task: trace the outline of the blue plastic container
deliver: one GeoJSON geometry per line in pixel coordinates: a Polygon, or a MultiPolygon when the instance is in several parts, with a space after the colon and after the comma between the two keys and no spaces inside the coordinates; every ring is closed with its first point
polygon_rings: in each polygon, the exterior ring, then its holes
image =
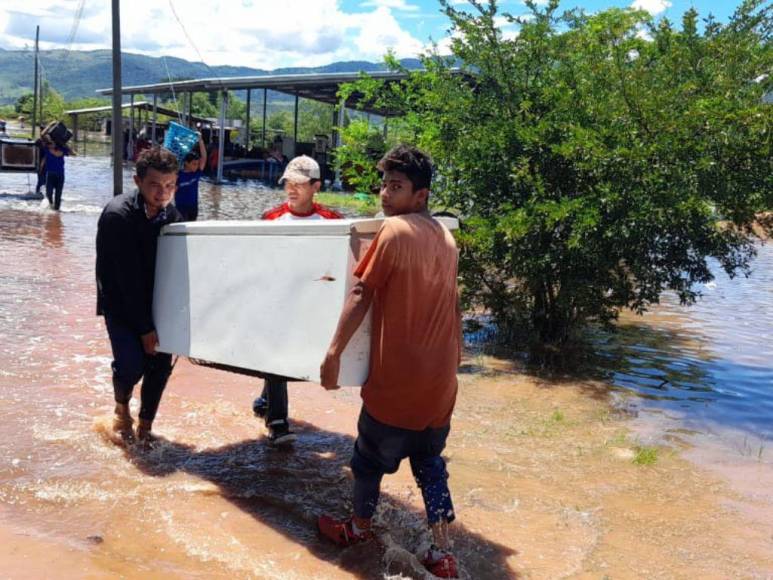
{"type": "Polygon", "coordinates": [[[199,136],[197,132],[175,122],[171,121],[165,135],[163,146],[175,154],[181,162],[188,153],[195,147],[199,140],[199,136]]]}

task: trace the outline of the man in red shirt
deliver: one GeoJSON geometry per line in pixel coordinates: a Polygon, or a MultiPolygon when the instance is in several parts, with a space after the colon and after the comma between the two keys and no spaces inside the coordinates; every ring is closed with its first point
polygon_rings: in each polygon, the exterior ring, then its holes
{"type": "Polygon", "coordinates": [[[457,578],[457,564],[449,549],[448,525],[455,517],[448,486],[445,462],[441,456],[449,431],[457,390],[456,372],[461,354],[461,326],[457,292],[457,249],[450,231],[429,215],[427,204],[433,168],[429,156],[414,147],[400,146],[387,153],[377,166],[384,173],[380,194],[386,220],[353,274],[360,279],[348,296],[334,336],[321,369],[321,384],[327,389],[337,389],[340,356],[372,304],[372,325],[369,375],[361,393],[363,403],[351,465],[354,476],[354,516],[342,521],[321,515],[318,522],[321,533],[339,545],[346,546],[374,538],[371,526],[383,474],[396,472],[402,459],[407,457],[423,497],[434,544],[422,560],[427,569],[438,577],[457,578]]]}
{"type": "MultiPolygon", "coordinates": [[[[293,159],[287,166],[279,182],[283,182],[287,198],[284,203],[265,212],[261,219],[270,220],[299,220],[342,219],[341,215],[333,210],[314,202],[314,196],[321,188],[320,168],[315,160],[307,156],[300,156],[293,159]]],[[[253,411],[255,415],[264,418],[269,432],[269,442],[274,445],[285,445],[293,442],[296,437],[289,426],[288,411],[287,378],[275,375],[267,375],[264,381],[263,393],[253,402],[253,411]]]]}

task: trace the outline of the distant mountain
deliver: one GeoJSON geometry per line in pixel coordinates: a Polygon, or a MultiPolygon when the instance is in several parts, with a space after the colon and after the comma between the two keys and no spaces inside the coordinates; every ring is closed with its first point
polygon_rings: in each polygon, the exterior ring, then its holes
{"type": "MultiPolygon", "coordinates": [[[[153,57],[127,53],[122,53],[122,80],[124,85],[150,84],[165,81],[169,78],[176,79],[284,74],[349,72],[385,70],[383,64],[363,61],[337,62],[322,67],[298,67],[267,70],[235,66],[208,66],[200,62],[193,62],[173,57],[153,57]]],[[[40,52],[40,61],[44,77],[53,88],[64,96],[66,100],[96,96],[95,90],[110,87],[112,83],[111,50],[85,51],[53,50],[40,52]]],[[[12,103],[23,94],[32,91],[34,62],[32,51],[0,50],[0,104],[12,103]]],[[[416,59],[404,59],[402,64],[408,68],[418,68],[421,62],[416,59]]]]}

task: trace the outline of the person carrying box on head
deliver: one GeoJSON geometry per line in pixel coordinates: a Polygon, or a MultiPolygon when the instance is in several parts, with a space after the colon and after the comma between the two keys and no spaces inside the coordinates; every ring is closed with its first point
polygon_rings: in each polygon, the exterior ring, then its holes
{"type": "MultiPolygon", "coordinates": [[[[303,220],[342,219],[341,214],[314,201],[314,197],[321,187],[320,167],[316,161],[308,156],[302,155],[290,161],[279,181],[284,184],[284,189],[287,197],[284,203],[265,212],[261,217],[265,220],[303,220]]],[[[268,439],[272,445],[282,445],[290,443],[296,438],[289,426],[288,411],[287,378],[275,375],[266,375],[262,394],[253,402],[253,411],[257,417],[264,418],[269,432],[268,439]]]]}
{"type": "Polygon", "coordinates": [[[64,181],[65,183],[65,156],[76,156],[75,152],[71,150],[66,146],[60,146],[45,135],[43,143],[45,147],[44,154],[44,158],[41,171],[45,176],[46,197],[55,210],[60,210],[64,181]]]}
{"type": "Polygon", "coordinates": [[[198,214],[199,183],[207,161],[207,150],[199,133],[198,150],[193,150],[184,157],[183,166],[178,175],[177,188],[175,195],[174,205],[182,215],[185,221],[196,221],[198,214]]]}
{"type": "Polygon", "coordinates": [[[430,217],[427,204],[433,168],[428,155],[413,147],[399,146],[387,153],[377,166],[383,175],[380,197],[386,219],[353,273],[360,281],[351,288],[320,372],[322,387],[336,390],[342,353],[372,305],[372,325],[369,375],[360,393],[363,400],[351,465],[354,478],[353,515],[341,521],[325,515],[318,518],[319,531],[328,539],[343,547],[374,539],[371,523],[377,504],[383,475],[396,472],[402,460],[407,457],[422,494],[434,543],[422,560],[426,568],[437,577],[452,578],[458,575],[456,560],[449,550],[448,526],[455,518],[445,461],[440,455],[445,447],[457,393],[456,371],[461,357],[461,323],[457,284],[458,253],[453,236],[444,225],[430,217]]]}

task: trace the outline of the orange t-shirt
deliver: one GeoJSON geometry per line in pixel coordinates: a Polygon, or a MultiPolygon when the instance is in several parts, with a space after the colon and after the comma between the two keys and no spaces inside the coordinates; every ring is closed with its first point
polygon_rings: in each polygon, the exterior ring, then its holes
{"type": "Polygon", "coordinates": [[[413,430],[442,427],[449,424],[456,398],[459,339],[459,321],[457,307],[457,270],[458,254],[454,238],[445,226],[425,214],[407,214],[386,219],[354,273],[368,287],[375,290],[372,312],[372,332],[369,375],[361,393],[366,411],[377,420],[388,425],[413,430]]]}

